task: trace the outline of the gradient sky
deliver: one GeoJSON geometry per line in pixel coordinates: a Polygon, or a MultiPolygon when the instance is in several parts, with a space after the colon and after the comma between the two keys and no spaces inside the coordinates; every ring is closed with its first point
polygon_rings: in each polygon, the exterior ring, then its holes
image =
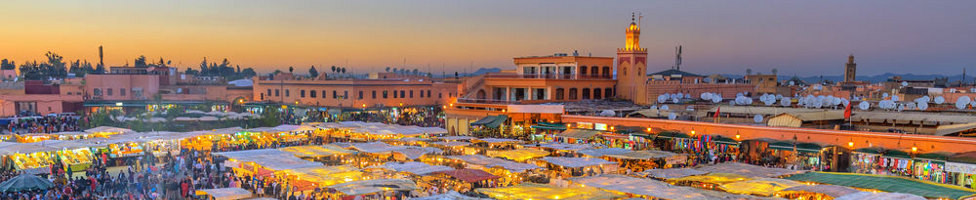
{"type": "Polygon", "coordinates": [[[116,1],[102,0],[70,1],[4,0],[0,5],[0,57],[18,61],[41,60],[45,51],[55,51],[70,60],[81,59],[97,62],[97,46],[105,45],[106,65],[120,66],[142,54],[155,61],[162,57],[182,66],[197,66],[204,56],[214,60],[227,57],[232,63],[266,72],[291,66],[303,72],[310,66],[348,65],[351,72],[377,71],[386,66],[401,66],[405,59],[409,68],[430,69],[435,72],[471,71],[480,67],[514,68],[511,57],[550,54],[578,49],[582,55],[613,56],[624,41],[624,32],[632,11],[643,12],[641,45],[649,50],[649,72],[667,69],[673,61],[673,46],[684,45],[684,70],[703,74],[720,73],[744,74],[746,67],[762,73],[778,67],[780,74],[840,75],[848,53],[856,54],[860,75],[872,75],[887,72],[926,74],[959,74],[964,67],[976,67],[976,1],[965,0],[929,1],[876,0],[768,1],[501,1],[414,0],[408,1],[277,1],[254,0],[172,1],[116,1]]]}

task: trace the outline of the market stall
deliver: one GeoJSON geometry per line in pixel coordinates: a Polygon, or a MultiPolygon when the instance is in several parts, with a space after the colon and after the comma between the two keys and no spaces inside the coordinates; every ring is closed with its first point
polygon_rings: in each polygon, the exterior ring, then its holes
{"type": "Polygon", "coordinates": [[[859,192],[859,190],[847,187],[831,185],[802,185],[798,186],[790,187],[777,192],[775,196],[791,199],[828,200],[829,200],[850,194],[859,192]]]}
{"type": "Polygon", "coordinates": [[[478,188],[489,188],[498,186],[500,184],[494,179],[502,178],[482,170],[474,169],[455,169],[457,170],[440,171],[432,173],[434,176],[426,176],[423,180],[426,182],[438,185],[441,188],[448,188],[454,191],[465,192],[478,188]]]}
{"type": "Polygon", "coordinates": [[[971,152],[959,153],[948,157],[945,167],[949,177],[953,185],[976,189],[976,150],[971,152]]]}
{"type": "Polygon", "coordinates": [[[703,189],[716,190],[719,186],[724,184],[742,181],[752,180],[753,178],[737,174],[725,173],[709,173],[709,174],[689,176],[678,178],[667,179],[666,181],[670,183],[675,185],[686,186],[690,186],[703,189]]]}
{"type": "Polygon", "coordinates": [[[737,194],[744,194],[769,197],[775,195],[779,191],[792,187],[804,185],[804,184],[797,182],[784,179],[768,178],[759,178],[757,179],[734,182],[723,184],[718,187],[720,189],[727,192],[737,194]]]}
{"type": "Polygon", "coordinates": [[[364,180],[351,182],[329,186],[329,188],[339,192],[338,197],[360,196],[367,195],[377,195],[382,199],[392,198],[399,199],[403,199],[411,191],[418,190],[419,188],[413,181],[405,179],[373,179],[371,180],[364,180]]]}
{"type": "Polygon", "coordinates": [[[215,200],[235,200],[246,199],[252,197],[252,193],[250,191],[240,188],[218,188],[216,189],[205,189],[197,190],[197,195],[204,197],[200,199],[215,200]]]}
{"type": "Polygon", "coordinates": [[[450,167],[439,165],[431,165],[420,162],[403,162],[405,163],[397,162],[388,162],[378,167],[380,167],[398,172],[407,172],[416,175],[427,175],[435,172],[442,171],[446,171],[453,170],[455,169],[450,167]]]}
{"type": "Polygon", "coordinates": [[[291,182],[295,182],[298,180],[307,181],[313,183],[315,187],[306,187],[305,190],[313,189],[319,187],[325,187],[349,182],[368,179],[363,172],[354,166],[346,165],[340,165],[338,166],[314,166],[298,168],[286,169],[275,172],[280,176],[284,177],[291,182]]]}
{"type": "Polygon", "coordinates": [[[917,195],[901,193],[887,193],[883,192],[879,193],[875,192],[858,192],[838,197],[833,200],[870,200],[887,199],[910,200],[925,200],[926,198],[917,195]]]}
{"type": "Polygon", "coordinates": [[[538,199],[544,200],[549,199],[587,200],[597,200],[616,199],[624,197],[624,196],[593,187],[574,186],[564,187],[557,187],[552,185],[528,183],[525,183],[514,186],[497,188],[479,188],[474,191],[488,196],[495,199],[504,200],[515,200],[538,199]]]}
{"type": "Polygon", "coordinates": [[[618,171],[616,165],[617,163],[598,158],[568,157],[545,157],[539,160],[549,164],[549,168],[552,173],[549,177],[559,177],[563,179],[572,177],[601,174],[618,171]]]}
{"type": "Polygon", "coordinates": [[[515,161],[520,162],[524,162],[528,160],[548,156],[550,153],[546,151],[538,149],[526,148],[521,149],[505,150],[488,150],[486,153],[487,156],[493,157],[504,158],[515,161]]]}
{"type": "Polygon", "coordinates": [[[904,193],[922,196],[928,198],[941,198],[958,199],[976,194],[976,190],[969,189],[952,185],[946,185],[895,176],[860,174],[844,173],[822,172],[808,172],[801,174],[796,174],[784,178],[791,180],[802,182],[809,182],[842,186],[871,190],[887,192],[904,193]]]}
{"type": "Polygon", "coordinates": [[[690,168],[669,168],[665,169],[650,169],[642,172],[638,172],[637,175],[644,177],[657,179],[662,180],[680,178],[690,176],[707,174],[708,172],[703,171],[690,168]]]}
{"type": "Polygon", "coordinates": [[[279,148],[279,150],[291,153],[296,157],[310,159],[321,162],[328,165],[338,165],[342,164],[346,157],[357,152],[332,145],[320,145],[316,146],[310,145],[305,146],[298,146],[279,148]]]}
{"type": "Polygon", "coordinates": [[[726,173],[737,174],[749,177],[759,177],[772,178],[784,176],[794,174],[801,173],[801,171],[792,170],[780,168],[772,168],[746,164],[740,163],[722,163],[720,164],[705,166],[697,168],[697,170],[703,171],[711,173],[726,173]]]}
{"type": "Polygon", "coordinates": [[[645,199],[680,199],[685,200],[712,199],[702,194],[696,189],[688,187],[684,187],[674,186],[667,183],[650,179],[635,178],[629,176],[604,174],[604,175],[591,176],[587,177],[570,178],[571,183],[584,185],[587,187],[593,187],[605,190],[628,194],[630,196],[636,196],[645,199]]]}

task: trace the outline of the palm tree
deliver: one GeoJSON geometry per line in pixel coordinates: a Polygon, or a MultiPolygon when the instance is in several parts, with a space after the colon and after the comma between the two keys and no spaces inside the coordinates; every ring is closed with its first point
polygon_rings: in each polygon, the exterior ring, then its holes
{"type": "Polygon", "coordinates": [[[289,68],[289,72],[292,73],[293,73],[294,69],[293,66],[290,66],[289,68]]]}
{"type": "Polygon", "coordinates": [[[337,69],[336,66],[331,66],[331,69],[333,73],[335,73],[337,69]]]}
{"type": "Polygon", "coordinates": [[[385,69],[386,72],[390,72],[391,69],[388,65],[385,69]]]}

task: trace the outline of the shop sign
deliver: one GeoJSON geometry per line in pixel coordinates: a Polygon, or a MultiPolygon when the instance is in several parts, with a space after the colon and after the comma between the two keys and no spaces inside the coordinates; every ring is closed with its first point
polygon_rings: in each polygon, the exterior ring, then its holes
{"type": "Polygon", "coordinates": [[[945,166],[945,171],[950,172],[969,174],[976,174],[976,165],[972,164],[961,163],[947,162],[945,166]]]}

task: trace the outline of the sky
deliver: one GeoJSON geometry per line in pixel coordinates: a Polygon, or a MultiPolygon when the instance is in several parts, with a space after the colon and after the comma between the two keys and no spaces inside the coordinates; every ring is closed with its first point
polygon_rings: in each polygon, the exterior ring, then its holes
{"type": "Polygon", "coordinates": [[[668,69],[673,62],[675,45],[684,45],[683,70],[703,74],[721,73],[744,74],[747,69],[767,73],[776,68],[780,74],[815,75],[841,75],[848,54],[856,55],[859,76],[887,73],[958,74],[966,67],[976,68],[976,11],[976,1],[957,0],[935,1],[873,0],[778,1],[774,0],[710,1],[580,1],[502,0],[480,1],[437,0],[385,1],[268,1],[264,0],[150,1],[98,0],[79,1],[3,0],[0,4],[0,57],[16,61],[43,60],[44,52],[53,51],[70,60],[78,59],[98,62],[97,46],[104,46],[106,66],[122,66],[143,54],[154,62],[161,57],[181,67],[198,66],[204,56],[214,63],[225,57],[232,63],[266,72],[293,66],[300,72],[311,66],[347,66],[349,71],[356,73],[379,71],[388,66],[447,73],[473,71],[480,67],[513,69],[512,57],[578,52],[582,55],[611,56],[624,44],[624,30],[631,20],[631,12],[642,12],[641,47],[648,48],[650,72],[668,69]]]}

